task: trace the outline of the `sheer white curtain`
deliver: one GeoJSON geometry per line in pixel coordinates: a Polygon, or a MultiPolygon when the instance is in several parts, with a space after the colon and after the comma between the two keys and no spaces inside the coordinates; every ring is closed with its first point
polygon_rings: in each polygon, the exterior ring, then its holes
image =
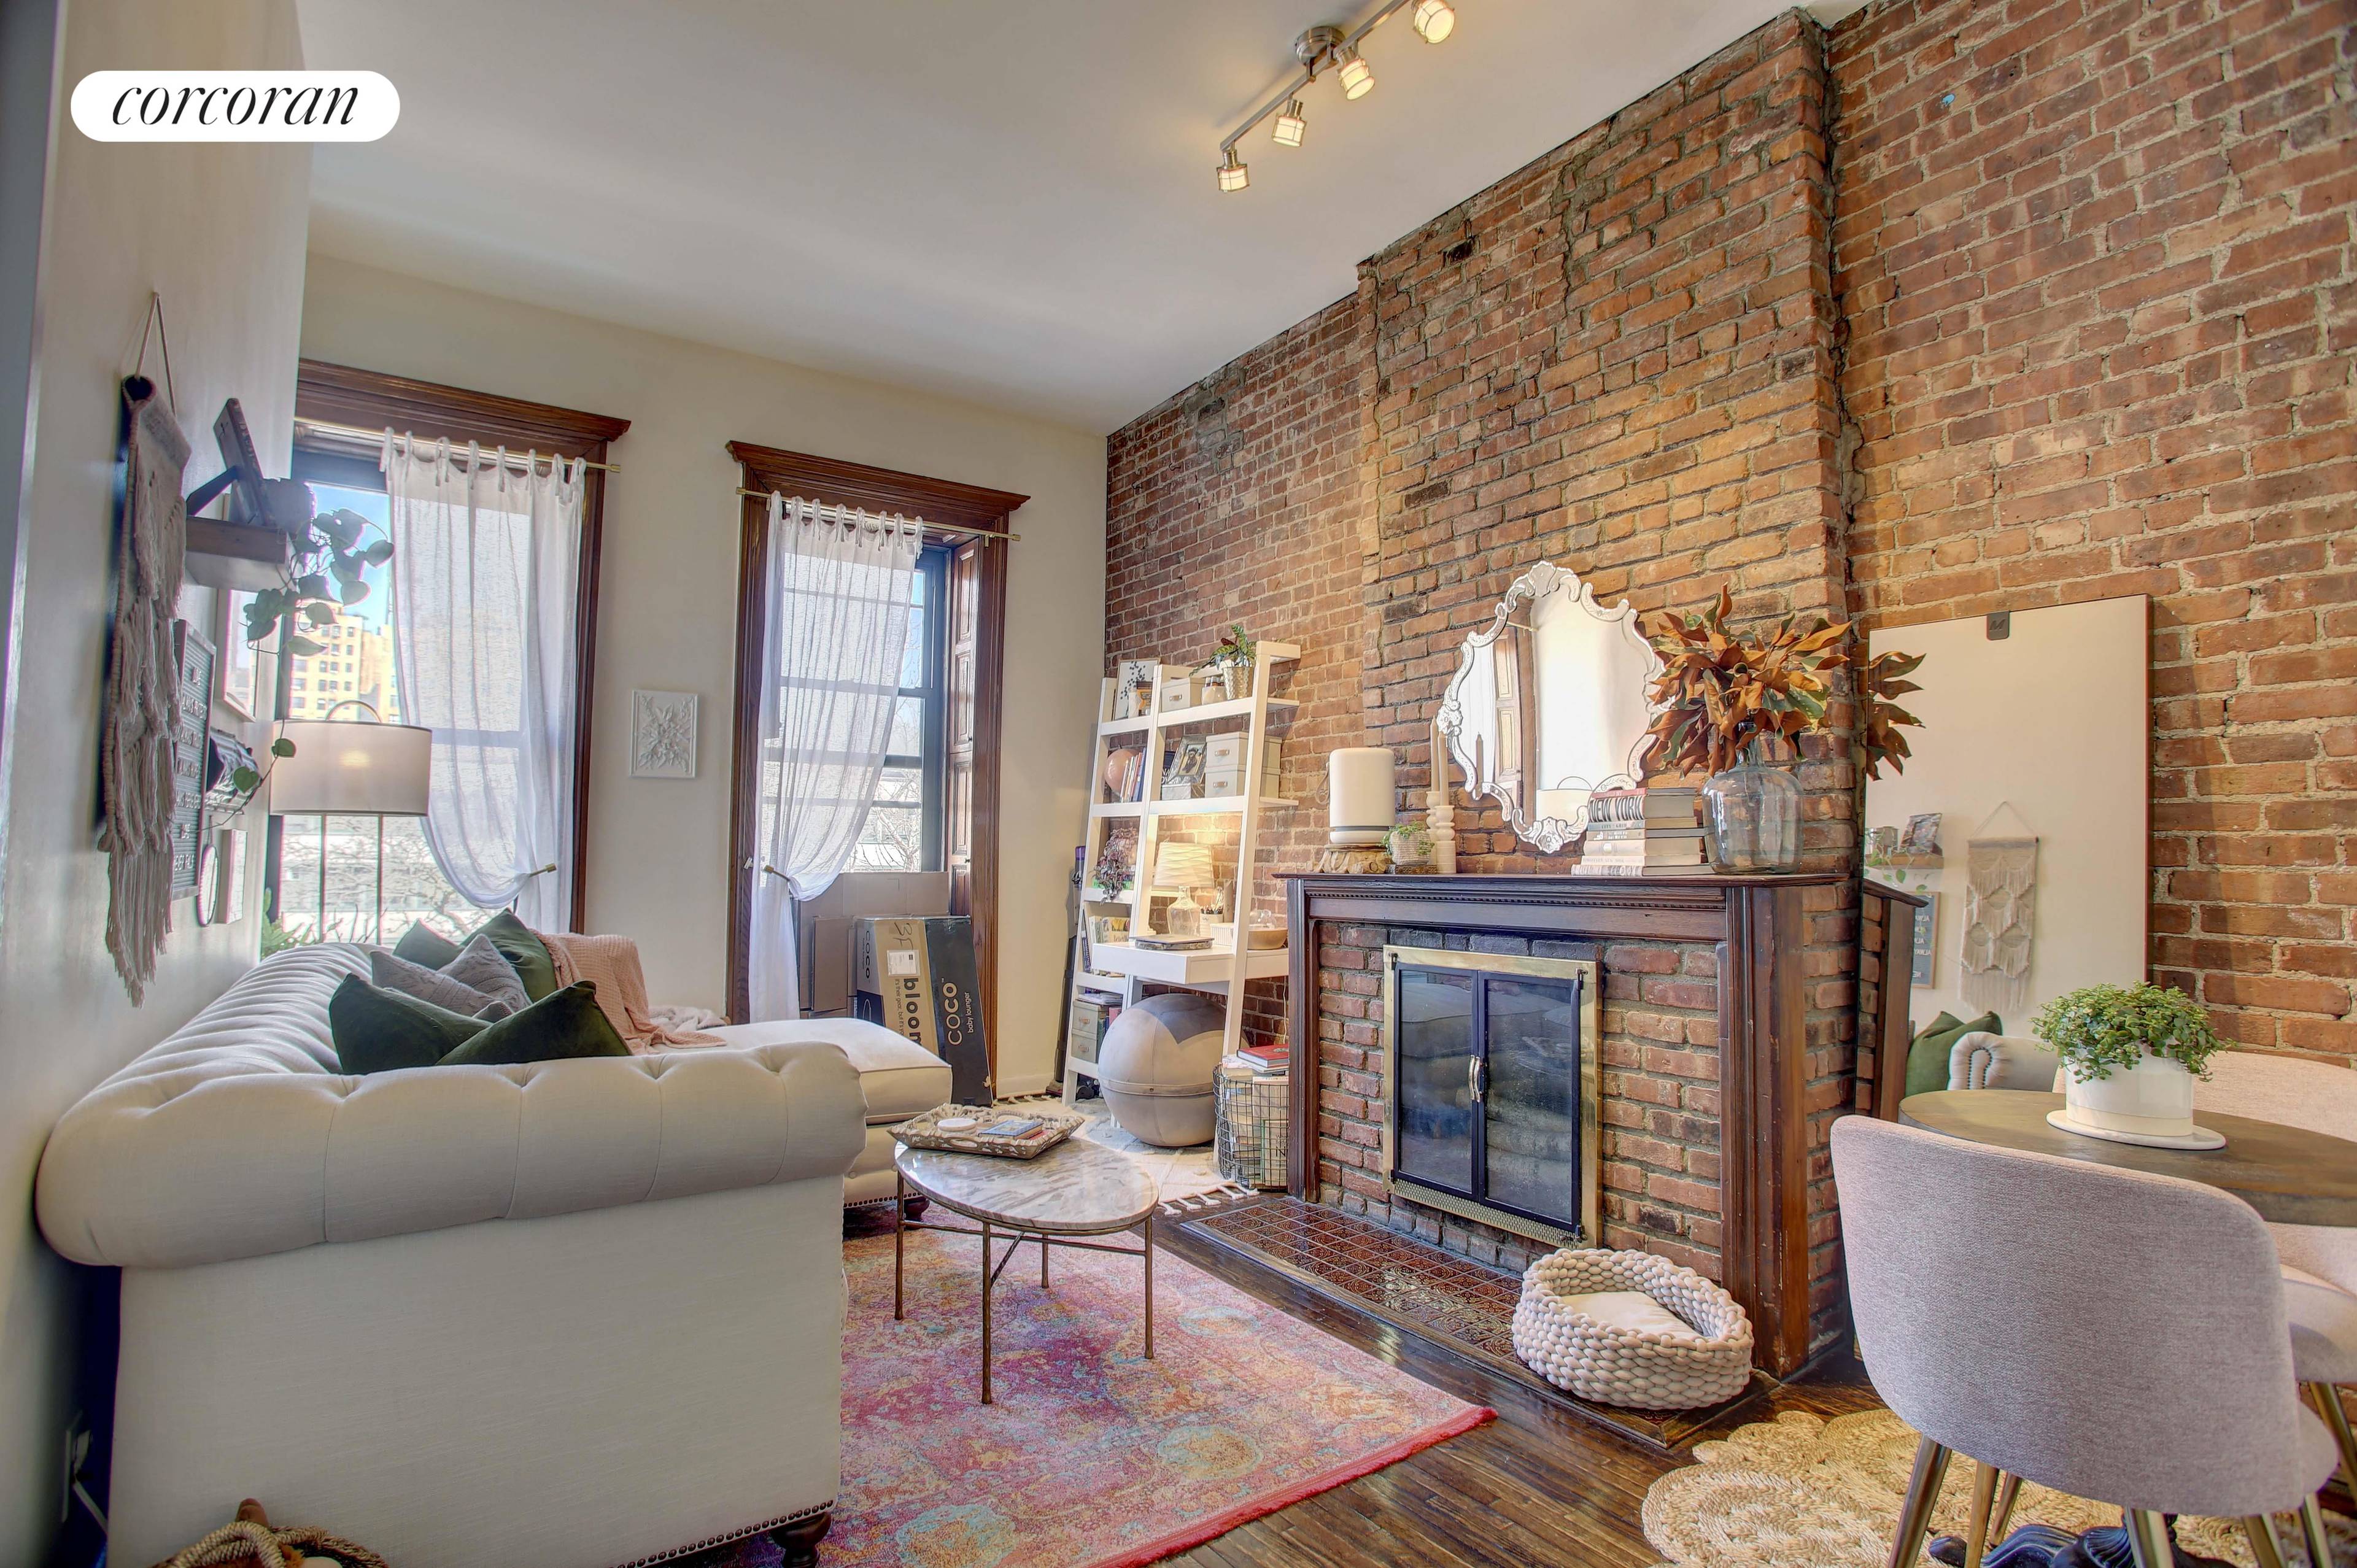
{"type": "Polygon", "coordinates": [[[395,668],[404,722],[433,730],[427,842],[445,877],[468,899],[487,909],[512,904],[525,924],[551,932],[567,929],[571,905],[576,682],[576,618],[583,493],[581,463],[523,458],[389,434],[380,457],[390,498],[392,604],[395,668]]]}
{"type": "Polygon", "coordinates": [[[823,893],[848,861],[861,832],[888,749],[909,628],[912,579],[922,540],[921,524],[771,496],[770,501],[759,750],[760,816],[749,939],[748,998],[753,1021],[796,1017],[799,1012],[793,903],[823,893]]]}

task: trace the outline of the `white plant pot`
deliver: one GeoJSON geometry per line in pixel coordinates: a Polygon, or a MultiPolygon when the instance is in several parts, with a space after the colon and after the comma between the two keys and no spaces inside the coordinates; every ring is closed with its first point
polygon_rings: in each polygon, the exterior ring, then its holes
{"type": "Polygon", "coordinates": [[[2184,1137],[2194,1133],[2192,1076],[2181,1062],[2145,1051],[2133,1068],[2114,1067],[2104,1079],[2082,1081],[2074,1068],[2065,1064],[2067,1119],[2084,1127],[2157,1137],[2184,1137]]]}

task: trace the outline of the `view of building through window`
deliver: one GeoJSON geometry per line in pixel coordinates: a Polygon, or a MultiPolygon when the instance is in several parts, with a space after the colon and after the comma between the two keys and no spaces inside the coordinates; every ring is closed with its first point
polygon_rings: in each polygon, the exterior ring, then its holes
{"type": "MultiPolygon", "coordinates": [[[[326,885],[321,884],[322,833],[319,817],[285,819],[280,858],[278,922],[295,940],[393,940],[418,920],[453,939],[464,935],[486,917],[444,879],[426,843],[422,818],[382,818],[382,917],[377,919],[378,818],[328,817],[325,824],[326,885]]],[[[335,621],[305,631],[322,651],[286,660],[286,718],[346,722],[404,722],[395,669],[388,569],[367,570],[368,596],[339,612],[335,621]]],[[[310,486],[319,510],[350,510],[382,528],[390,515],[385,493],[313,481],[310,486]]]]}
{"type": "MultiPolygon", "coordinates": [[[[911,584],[911,612],[903,656],[899,695],[886,757],[859,836],[845,871],[877,872],[938,870],[942,867],[942,759],[946,657],[940,618],[948,552],[930,547],[923,552],[911,584]]],[[[781,764],[775,742],[765,746],[761,765],[759,843],[768,843],[775,818],[781,764]]],[[[797,596],[789,590],[786,607],[791,614],[797,596]]]]}

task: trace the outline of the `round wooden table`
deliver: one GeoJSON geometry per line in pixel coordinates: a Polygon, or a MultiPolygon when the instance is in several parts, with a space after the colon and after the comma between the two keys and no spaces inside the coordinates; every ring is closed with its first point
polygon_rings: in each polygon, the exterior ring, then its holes
{"type": "Polygon", "coordinates": [[[2224,1135],[2225,1146],[2210,1152],[2142,1147],[2078,1134],[2050,1125],[2045,1117],[2065,1104],[2062,1094],[2016,1090],[1938,1090],[1908,1097],[1899,1106],[1901,1121],[1941,1133],[1996,1146],[2060,1156],[2085,1163],[2175,1176],[2220,1188],[2243,1199],[2271,1223],[2357,1228],[2357,1142],[2274,1122],[2197,1110],[2195,1122],[2224,1135]]]}

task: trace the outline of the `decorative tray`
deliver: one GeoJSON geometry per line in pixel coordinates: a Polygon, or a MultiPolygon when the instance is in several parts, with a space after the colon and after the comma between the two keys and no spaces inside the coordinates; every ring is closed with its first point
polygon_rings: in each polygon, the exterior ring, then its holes
{"type": "Polygon", "coordinates": [[[1020,1159],[1032,1159],[1064,1141],[1086,1122],[1082,1114],[1048,1106],[984,1107],[950,1103],[920,1114],[891,1128],[895,1140],[911,1147],[1020,1159]],[[1039,1125],[1020,1136],[985,1136],[982,1131],[999,1122],[1035,1122],[1039,1125]],[[940,1122],[970,1119],[973,1126],[943,1130],[940,1122]]]}

